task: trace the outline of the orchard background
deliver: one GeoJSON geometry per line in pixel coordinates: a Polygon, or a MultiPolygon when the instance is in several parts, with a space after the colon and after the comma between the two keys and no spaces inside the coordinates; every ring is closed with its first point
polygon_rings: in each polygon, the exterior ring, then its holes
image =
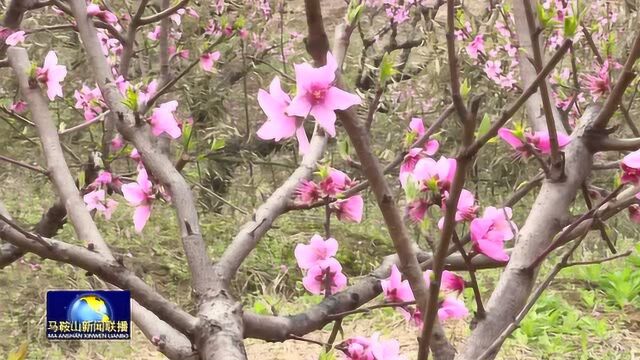
{"type": "MultiPolygon", "coordinates": [[[[313,63],[315,46],[305,16],[312,1],[214,1],[148,2],[133,43],[126,38],[139,1],[95,1],[100,11],[116,14],[115,20],[100,12],[88,18],[102,24],[103,44],[112,66],[122,75],[123,41],[133,44],[125,72],[133,90],[121,92],[129,109],[137,113],[142,93],[153,98],[149,83],[171,84],[153,106],[176,100],[175,118],[181,135],[172,140],[168,130],[153,140],[158,149],[164,149],[192,192],[206,257],[216,263],[245,224],[257,221],[254,214],[302,163],[297,140],[270,141],[257,136],[267,117],[258,101],[259,89],[267,89],[276,75],[292,99],[299,89],[294,64],[313,63]],[[153,16],[175,5],[176,13],[155,23],[153,16]],[[165,44],[161,27],[167,28],[165,44]]],[[[436,152],[421,157],[455,158],[465,133],[459,106],[452,102],[452,79],[457,77],[461,106],[476,117],[473,138],[480,139],[526,88],[517,59],[524,46],[516,33],[526,19],[515,16],[512,1],[454,1],[457,68],[452,74],[447,46],[447,1],[319,1],[333,55],[344,56],[339,86],[362,100],[349,109],[368,130],[372,152],[384,166],[409,149],[419,134],[412,119],[419,118],[426,128],[441,121],[428,138],[437,142],[436,152]],[[352,27],[349,45],[340,51],[341,41],[332,34],[346,23],[352,27]]],[[[592,226],[571,258],[573,262],[607,259],[602,263],[567,267],[560,272],[505,343],[498,359],[632,359],[640,355],[640,284],[637,206],[632,200],[619,214],[592,226]],[[607,242],[613,243],[619,257],[613,254],[607,242]]],[[[397,252],[371,189],[362,190],[362,219],[334,216],[344,210],[322,205],[308,209],[291,193],[292,209],[283,212],[263,234],[227,287],[245,311],[263,315],[298,314],[323,301],[324,296],[311,294],[303,284],[304,275],[293,251],[317,234],[338,240],[337,258],[351,286],[378,268],[384,257],[397,252]]],[[[71,175],[84,196],[102,170],[108,169],[125,184],[135,184],[140,168],[130,155],[134,147],[127,140],[114,147],[116,129],[108,127],[109,107],[101,100],[81,101],[73,94],[84,86],[94,89],[96,66],[89,60],[70,14],[53,11],[70,5],[54,1],[24,12],[16,25],[9,9],[19,1],[3,1],[0,12],[5,14],[3,39],[22,29],[26,39],[10,47],[25,47],[34,66],[40,67],[51,49],[68,72],[61,83],[63,96],[47,96],[45,80],[39,78],[71,175]]],[[[535,12],[546,62],[572,38],[573,44],[547,77],[557,129],[576,129],[587,108],[607,101],[631,51],[636,48],[640,19],[637,0],[603,1],[543,1],[535,12]],[[573,31],[567,17],[579,22],[573,31]]],[[[0,358],[26,348],[26,359],[161,358],[162,338],[148,338],[136,327],[131,343],[47,342],[44,337],[44,300],[47,289],[106,287],[106,282],[77,267],[29,253],[0,265],[0,358]]],[[[192,315],[198,312],[197,293],[179,233],[186,231],[172,205],[170,190],[155,180],[150,219],[139,232],[133,226],[135,206],[118,186],[108,185],[109,197],[119,203],[107,221],[101,210],[92,213],[100,233],[117,261],[164,297],[192,315]]],[[[47,212],[53,216],[62,209],[33,118],[34,110],[20,109],[22,96],[12,62],[3,60],[11,50],[4,40],[0,50],[0,203],[16,224],[32,232],[47,212]]],[[[514,227],[523,228],[546,173],[548,181],[554,181],[553,145],[543,146],[524,135],[536,126],[526,102],[503,127],[516,132],[517,141],[502,132],[489,140],[467,166],[465,187],[474,198],[471,218],[481,218],[486,207],[501,205],[522,188],[531,188],[512,206],[514,227]]],[[[346,316],[339,326],[334,321],[303,336],[278,343],[246,338],[244,343],[248,359],[325,359],[346,357],[339,347],[327,355],[320,355],[331,337],[336,345],[355,337],[379,333],[381,338],[397,340],[403,356],[416,359],[420,332],[394,306],[346,316]]],[[[625,182],[619,160],[638,149],[638,79],[632,79],[622,94],[622,108],[613,117],[606,132],[629,142],[623,145],[593,140],[608,151],[595,152],[594,167],[558,231],[589,210],[584,194],[593,206],[625,182]]],[[[425,214],[411,215],[411,186],[401,186],[398,165],[385,177],[410,237],[424,252],[434,253],[440,238],[439,219],[445,216],[438,203],[425,214]]],[[[338,116],[335,130],[310,178],[319,184],[330,167],[345,172],[356,185],[368,179],[360,159],[338,116]]],[[[467,270],[456,271],[468,284],[456,298],[463,301],[470,314],[442,322],[448,340],[460,350],[479,309],[467,270]]],[[[500,267],[477,271],[477,287],[486,304],[504,270],[500,267]]],[[[60,228],[41,235],[86,248],[67,218],[59,219],[60,228]]],[[[538,284],[562,258],[563,250],[552,252],[540,266],[538,284]]],[[[460,237],[469,231],[471,217],[456,225],[460,237]]],[[[310,139],[315,122],[311,116],[303,122],[310,139]]],[[[364,307],[385,302],[380,295],[364,307]]],[[[536,117],[546,121],[539,103],[536,117]]]]}

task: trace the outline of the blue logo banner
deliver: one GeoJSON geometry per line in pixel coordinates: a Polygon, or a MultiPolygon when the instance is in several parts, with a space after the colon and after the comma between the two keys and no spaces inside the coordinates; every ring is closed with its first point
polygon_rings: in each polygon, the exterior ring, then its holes
{"type": "Polygon", "coordinates": [[[54,340],[129,340],[131,336],[131,326],[130,291],[92,290],[51,290],[47,292],[46,307],[46,333],[47,339],[54,340]]]}

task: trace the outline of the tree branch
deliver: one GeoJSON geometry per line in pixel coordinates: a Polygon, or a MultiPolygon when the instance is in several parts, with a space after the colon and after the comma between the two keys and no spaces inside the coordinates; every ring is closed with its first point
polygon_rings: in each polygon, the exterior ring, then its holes
{"type": "Polygon", "coordinates": [[[188,4],[189,0],[182,0],[175,5],[171,7],[164,8],[162,11],[150,16],[140,18],[139,25],[147,25],[167,18],[188,4]]]}

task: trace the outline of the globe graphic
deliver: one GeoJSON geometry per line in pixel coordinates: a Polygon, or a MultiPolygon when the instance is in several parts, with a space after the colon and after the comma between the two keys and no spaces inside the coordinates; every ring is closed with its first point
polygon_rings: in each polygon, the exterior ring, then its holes
{"type": "Polygon", "coordinates": [[[84,295],[74,300],[70,307],[68,315],[69,321],[74,322],[81,322],[85,321],[98,322],[110,321],[112,317],[111,309],[107,302],[101,297],[92,293],[91,295],[84,295]]]}

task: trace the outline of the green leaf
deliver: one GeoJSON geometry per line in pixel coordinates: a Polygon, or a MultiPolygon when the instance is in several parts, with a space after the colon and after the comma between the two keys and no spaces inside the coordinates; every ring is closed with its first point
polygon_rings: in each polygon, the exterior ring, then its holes
{"type": "Polygon", "coordinates": [[[420,192],[418,186],[418,185],[415,181],[407,180],[405,186],[404,185],[405,194],[407,201],[410,202],[416,199],[420,192]]]}
{"type": "Polygon", "coordinates": [[[191,142],[193,127],[193,125],[186,121],[184,121],[182,125],[182,141],[184,149],[189,150],[189,147],[191,142]]]}
{"type": "Polygon", "coordinates": [[[553,3],[548,10],[543,7],[539,2],[536,6],[539,18],[543,28],[545,28],[549,26],[552,22],[554,14],[554,10],[553,3]]]}
{"type": "Polygon", "coordinates": [[[347,18],[347,23],[352,25],[356,23],[359,19],[362,13],[365,4],[359,0],[351,0],[348,6],[346,20],[347,18]]]}
{"type": "Polygon", "coordinates": [[[397,73],[397,71],[389,53],[385,53],[381,62],[379,70],[379,82],[381,85],[386,83],[391,77],[397,73]]]}
{"type": "Polygon", "coordinates": [[[226,143],[224,139],[220,139],[216,138],[211,142],[211,146],[210,150],[212,151],[216,151],[221,149],[225,147],[226,143]]]}
{"type": "Polygon", "coordinates": [[[607,54],[612,54],[615,52],[616,46],[616,38],[615,31],[614,33],[613,31],[609,33],[609,36],[607,42],[606,48],[607,54]]]}
{"type": "Polygon", "coordinates": [[[81,170],[78,175],[77,178],[78,184],[78,188],[80,188],[80,189],[84,187],[86,183],[86,176],[84,170],[81,170]]]}
{"type": "Polygon", "coordinates": [[[618,173],[615,177],[614,175],[613,183],[613,187],[616,188],[620,186],[621,184],[621,178],[619,174],[618,173]]]}
{"type": "Polygon", "coordinates": [[[269,315],[269,307],[261,301],[256,301],[253,306],[253,310],[256,314],[263,315],[269,315]]]}
{"type": "Polygon", "coordinates": [[[350,150],[351,146],[348,137],[344,136],[338,140],[338,147],[339,153],[342,159],[347,160],[351,158],[350,154],[350,150]]]}
{"type": "Polygon", "coordinates": [[[324,350],[319,356],[319,360],[335,360],[336,358],[333,352],[334,351],[325,352],[324,350]]]}
{"type": "Polygon", "coordinates": [[[564,19],[564,35],[566,38],[570,38],[574,36],[578,27],[578,20],[576,16],[566,16],[564,19]]]}
{"type": "Polygon", "coordinates": [[[321,179],[324,179],[328,177],[329,175],[329,171],[330,167],[327,165],[320,165],[316,174],[318,174],[321,179]]]}
{"type": "Polygon", "coordinates": [[[407,131],[405,134],[405,140],[404,144],[407,148],[411,146],[415,141],[417,138],[417,133],[416,133],[412,131],[407,131]]]}
{"type": "Polygon", "coordinates": [[[244,28],[246,24],[246,20],[243,16],[239,16],[234,23],[234,26],[233,26],[235,30],[239,30],[244,28]]]}
{"type": "Polygon", "coordinates": [[[30,65],[29,69],[27,71],[27,75],[28,75],[30,79],[36,79],[36,76],[37,64],[36,64],[32,62],[30,65]]]}
{"type": "Polygon", "coordinates": [[[469,93],[470,93],[471,87],[469,82],[468,79],[466,79],[462,82],[461,87],[461,96],[466,99],[467,98],[469,93]]]}
{"type": "Polygon", "coordinates": [[[477,131],[477,138],[479,138],[483,136],[490,130],[491,126],[491,120],[488,114],[486,113],[485,113],[477,131]]]}
{"type": "Polygon", "coordinates": [[[22,360],[26,359],[26,357],[28,349],[28,344],[27,342],[23,342],[19,347],[19,348],[15,350],[10,352],[8,355],[7,360],[22,360]]]}
{"type": "Polygon", "coordinates": [[[126,89],[125,98],[122,102],[123,104],[133,111],[136,112],[138,111],[138,94],[136,90],[130,87],[126,89]]]}

